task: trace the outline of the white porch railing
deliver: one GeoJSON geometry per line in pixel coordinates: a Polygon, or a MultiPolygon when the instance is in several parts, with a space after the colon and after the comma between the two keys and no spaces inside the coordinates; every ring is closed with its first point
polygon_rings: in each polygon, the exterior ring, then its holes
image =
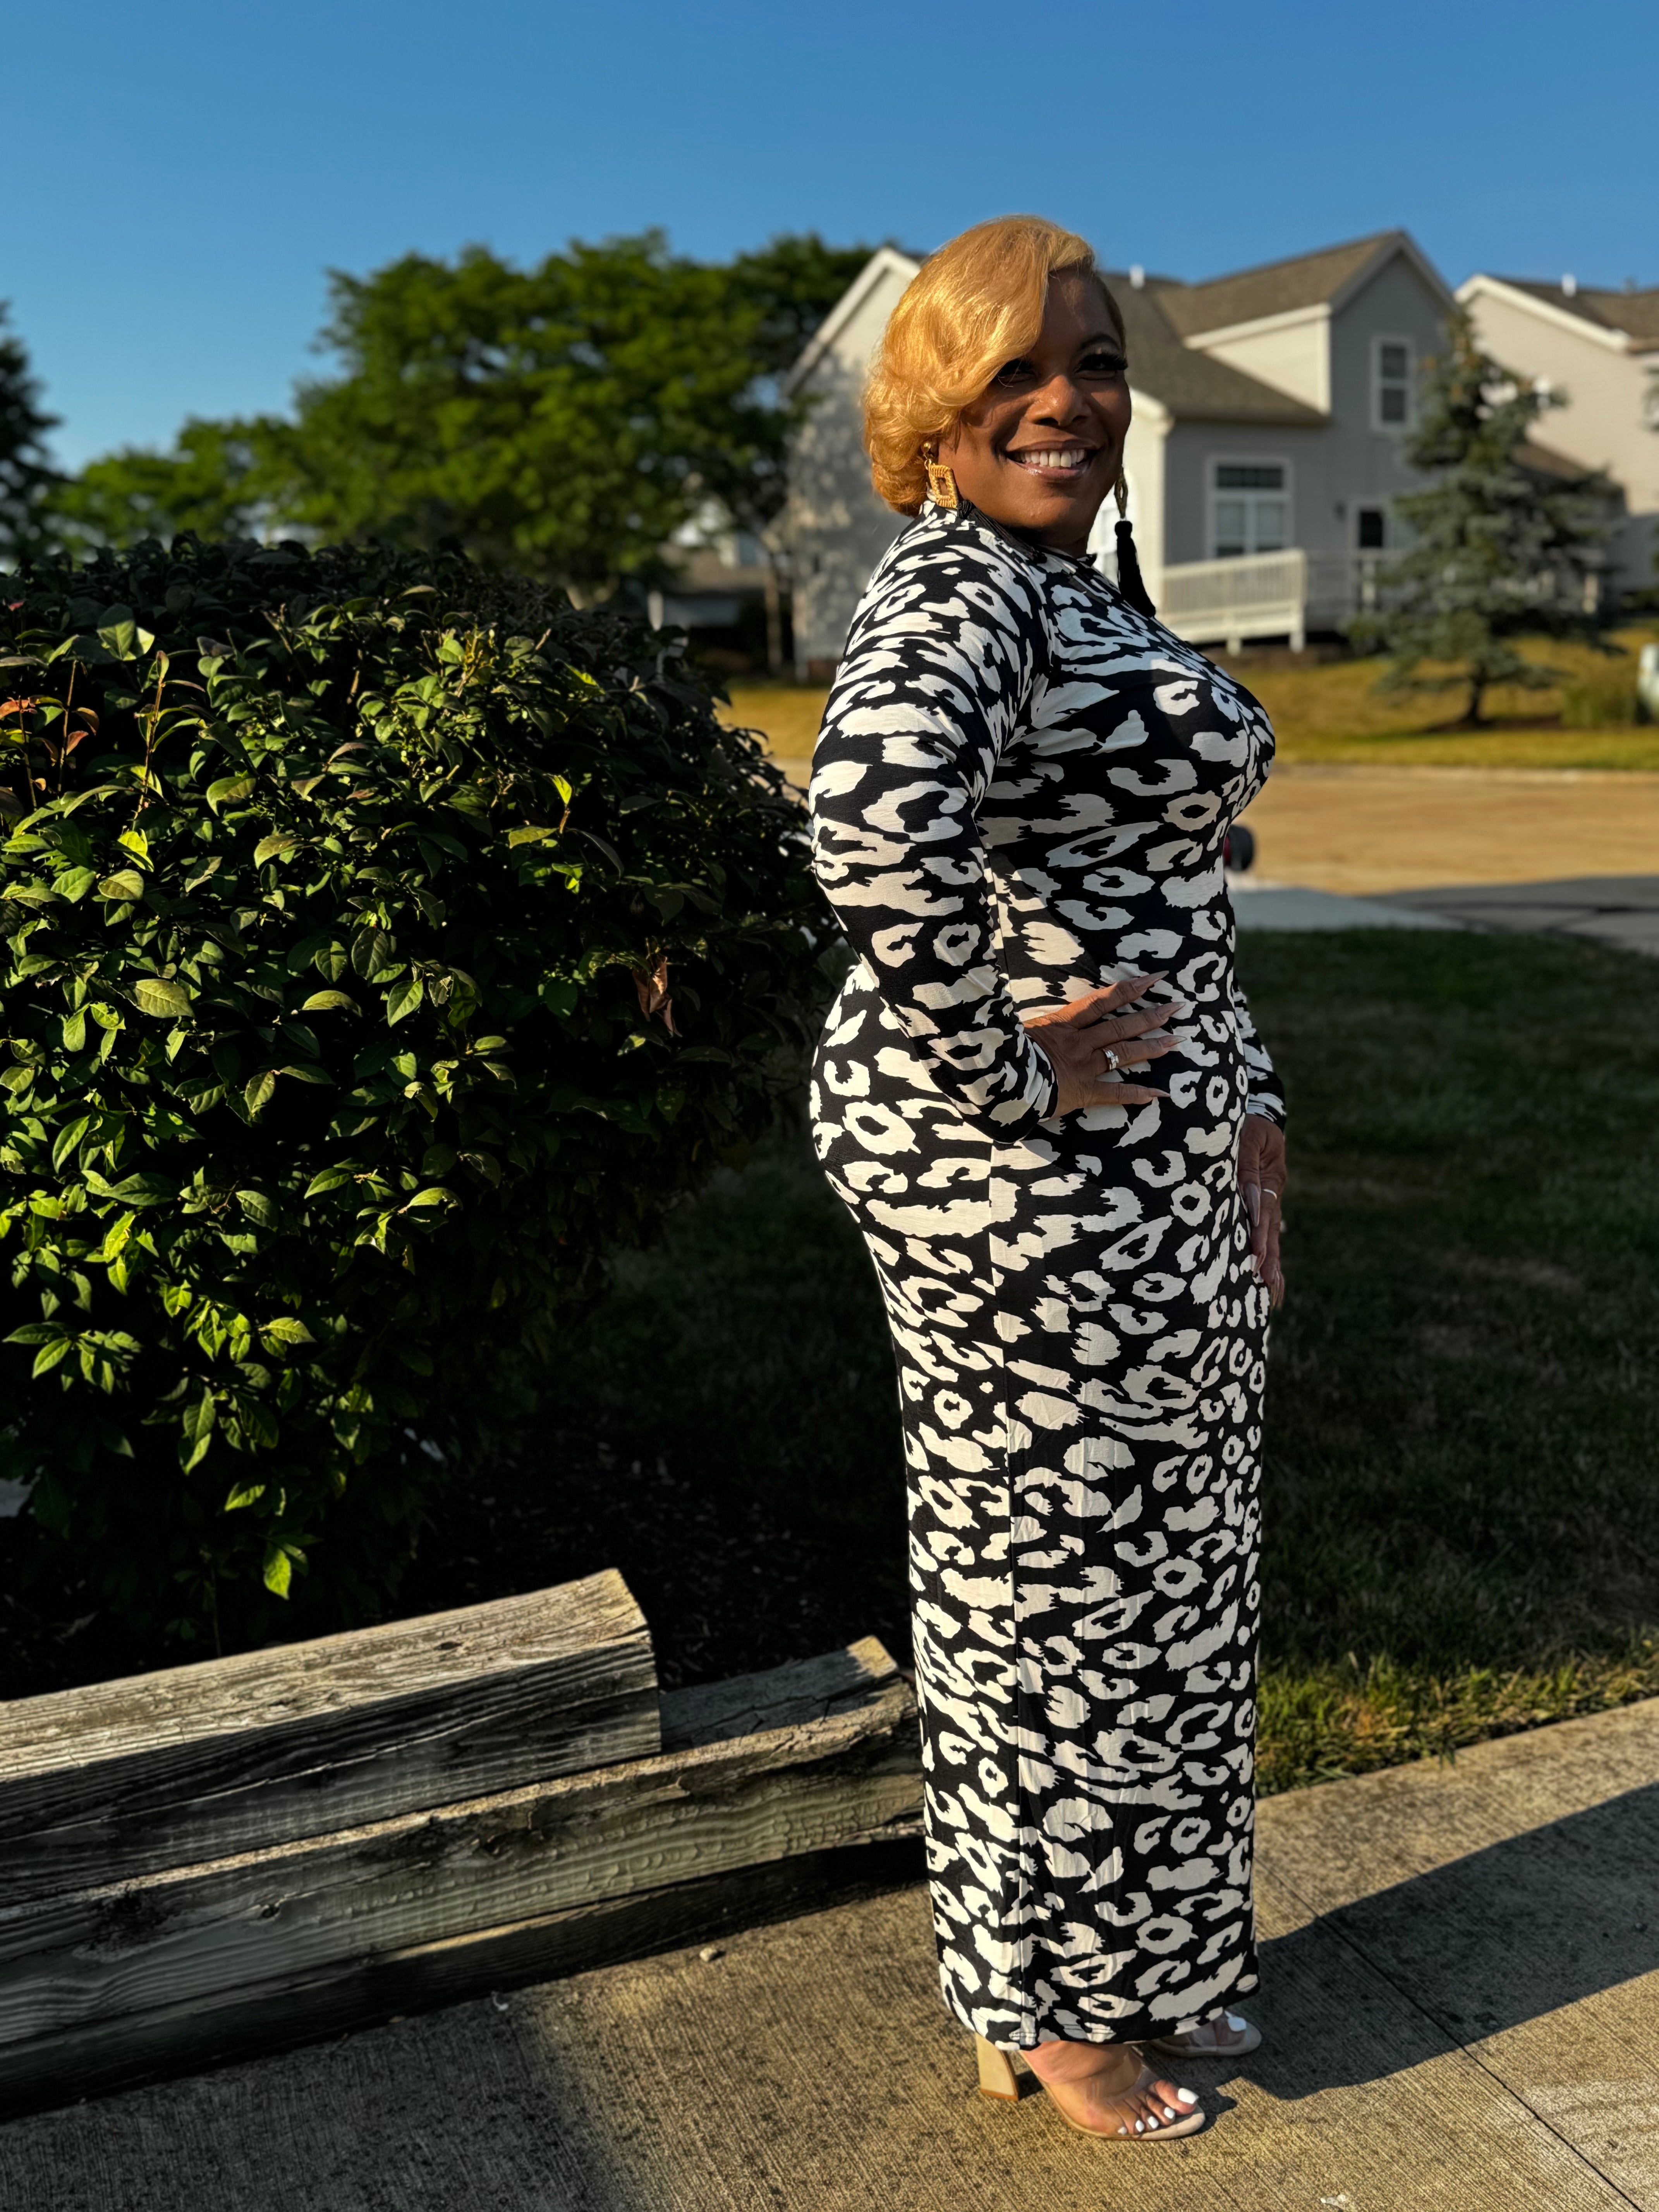
{"type": "Polygon", "coordinates": [[[1308,557],[1301,548],[1271,554],[1165,566],[1156,591],[1160,618],[1177,634],[1194,643],[1223,642],[1229,650],[1237,650],[1247,639],[1288,635],[1293,648],[1300,649],[1305,641],[1308,557]]]}
{"type": "Polygon", "coordinates": [[[1173,565],[1164,568],[1153,589],[1161,620],[1194,643],[1221,643],[1232,651],[1251,638],[1288,637],[1294,650],[1303,648],[1308,630],[1339,629],[1355,614],[1376,605],[1377,571],[1385,556],[1340,551],[1309,553],[1301,548],[1269,554],[1173,565]]]}

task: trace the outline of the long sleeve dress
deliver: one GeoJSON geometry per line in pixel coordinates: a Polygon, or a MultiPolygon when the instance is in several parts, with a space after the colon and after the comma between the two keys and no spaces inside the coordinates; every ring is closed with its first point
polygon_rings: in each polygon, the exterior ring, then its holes
{"type": "Polygon", "coordinates": [[[854,618],[816,749],[811,797],[816,872],[856,955],[817,1048],[811,1108],[817,1156],[868,1243],[896,1343],[909,1495],[910,1556],[930,1874],[945,2001],[965,2026],[1001,2045],[1136,2039],[1185,2031],[1256,1984],[1251,1886],[1259,1457],[1267,1298],[1252,1265],[1235,1158],[1244,1113],[1283,1116],[1274,1079],[1236,982],[1222,840],[1267,774],[1273,738],[1258,703],[1079,560],[1030,545],[971,509],[926,508],[883,557],[854,618]],[[1166,975],[1147,1003],[1189,1004],[1182,1046],[1146,1074],[1167,1099],[1055,1116],[1055,1079],[1020,1016],[1133,974],[1166,975]]]}

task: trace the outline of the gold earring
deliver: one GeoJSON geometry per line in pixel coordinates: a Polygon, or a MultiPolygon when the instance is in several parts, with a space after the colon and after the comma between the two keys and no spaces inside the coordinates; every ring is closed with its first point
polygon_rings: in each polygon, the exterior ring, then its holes
{"type": "Polygon", "coordinates": [[[1121,468],[1115,481],[1114,491],[1120,519],[1127,518],[1128,501],[1128,489],[1125,474],[1121,468]]]}
{"type": "Polygon", "coordinates": [[[929,495],[935,505],[944,510],[956,510],[959,505],[959,495],[953,471],[937,459],[937,447],[923,448],[922,456],[927,474],[929,495]]]}

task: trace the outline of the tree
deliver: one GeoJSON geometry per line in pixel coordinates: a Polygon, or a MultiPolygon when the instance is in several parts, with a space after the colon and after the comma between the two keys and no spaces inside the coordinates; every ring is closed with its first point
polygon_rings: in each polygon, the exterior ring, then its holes
{"type": "Polygon", "coordinates": [[[1393,691],[1442,690],[1453,682],[1468,685],[1465,726],[1480,726],[1485,694],[1495,684],[1542,690],[1559,681],[1559,672],[1519,653],[1514,641],[1527,635],[1574,639],[1601,647],[1613,610],[1601,587],[1601,550],[1613,486],[1593,471],[1564,478],[1528,441],[1534,424],[1562,398],[1511,375],[1480,350],[1466,316],[1450,325],[1449,349],[1431,368],[1420,393],[1418,422],[1404,448],[1412,466],[1435,477],[1429,489],[1399,498],[1395,507],[1412,534],[1408,549],[1384,568],[1378,580],[1383,605],[1350,625],[1350,636],[1364,649],[1387,651],[1393,659],[1381,687],[1393,691]],[[1425,663],[1437,664],[1441,673],[1421,674],[1425,663]]]}
{"type": "Polygon", "coordinates": [[[260,517],[259,468],[264,434],[262,424],[190,419],[182,427],[170,454],[129,447],[98,459],[57,489],[50,502],[58,538],[66,549],[82,553],[100,546],[121,547],[147,537],[167,538],[189,531],[207,540],[254,534],[260,517]]]}
{"type": "Polygon", "coordinates": [[[330,538],[379,538],[408,548],[456,538],[487,565],[524,570],[589,604],[611,596],[621,581],[670,582],[663,547],[712,503],[739,527],[765,533],[785,499],[784,456],[793,414],[780,399],[779,380],[867,255],[866,248],[831,249],[815,236],[781,239],[723,265],[673,257],[658,233],[568,248],[524,270],[474,247],[453,264],[411,254],[364,278],[336,273],[323,345],[337,357],[338,374],[301,386],[291,418],[187,424],[171,455],[125,452],[94,463],[58,503],[65,532],[113,544],[190,527],[206,538],[246,527],[253,514],[330,538]]]}
{"type": "Polygon", "coordinates": [[[39,385],[32,374],[24,342],[5,330],[9,307],[0,301],[0,561],[10,565],[41,549],[46,537],[45,509],[51,489],[59,479],[48,458],[45,439],[58,420],[40,410],[39,385]]]}

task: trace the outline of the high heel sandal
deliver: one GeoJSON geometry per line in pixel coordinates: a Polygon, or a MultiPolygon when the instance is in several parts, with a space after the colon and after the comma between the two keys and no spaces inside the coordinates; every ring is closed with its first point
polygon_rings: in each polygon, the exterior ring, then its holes
{"type": "MultiPolygon", "coordinates": [[[[1182,2118],[1149,2124],[1138,2121],[1116,2132],[1090,2127],[1074,2119],[1052,2095],[1049,2100],[1063,2122],[1073,2130],[1097,2142],[1144,2143],[1173,2140],[1196,2133],[1205,2125],[1205,2116],[1190,2090],[1177,2093],[1194,2107],[1182,2118]]],[[[979,2094],[997,2101],[1018,2102],[1020,2092],[1013,2065],[1006,2051],[975,2035],[979,2094]]],[[[1125,2100],[1151,2089],[1158,2079],[1152,2067],[1144,2065],[1137,2079],[1117,2094],[1125,2100]]]]}

